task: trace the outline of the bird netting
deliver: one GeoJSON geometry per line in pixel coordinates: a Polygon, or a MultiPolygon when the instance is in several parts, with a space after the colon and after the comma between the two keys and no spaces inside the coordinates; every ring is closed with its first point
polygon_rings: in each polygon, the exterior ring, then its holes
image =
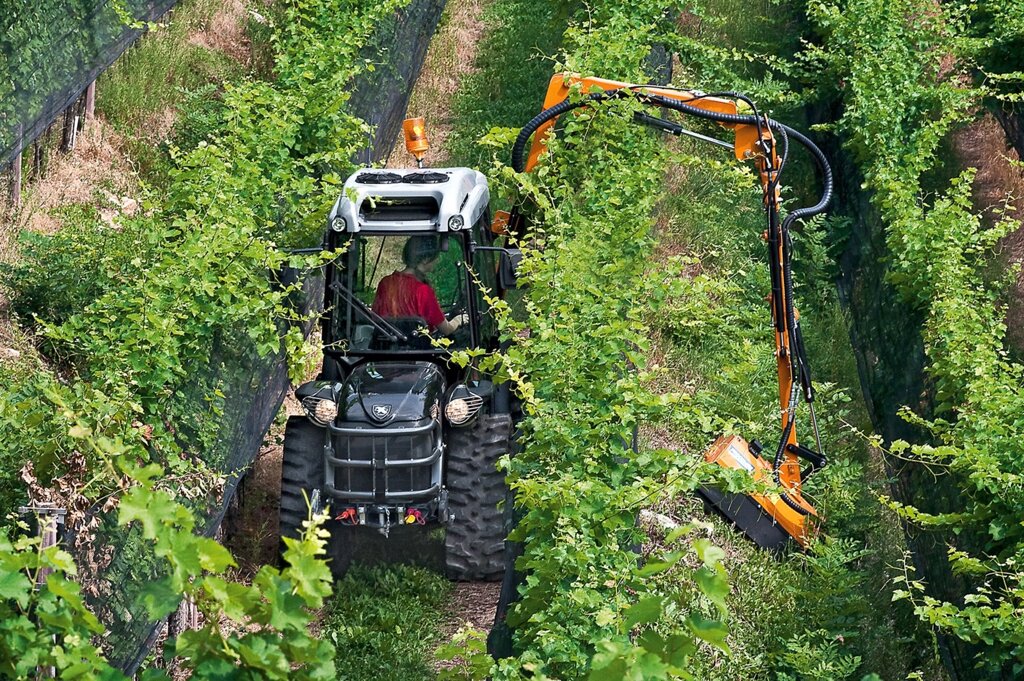
{"type": "MultiPolygon", "coordinates": [[[[289,387],[284,355],[261,357],[246,339],[246,329],[237,329],[214,347],[209,365],[193,368],[189,393],[175,398],[204,419],[214,410],[214,432],[195,435],[193,440],[204,445],[190,448],[203,463],[223,474],[224,485],[189,502],[204,521],[202,531],[213,536],[235,497],[240,479],[257,454],[289,387]],[[217,404],[211,403],[210,394],[221,395],[217,404]]],[[[136,530],[117,527],[116,513],[97,509],[86,528],[69,528],[68,544],[80,567],[85,598],[105,626],[104,650],[112,664],[132,675],[144,661],[163,626],[149,619],[139,597],[143,586],[160,576],[156,561],[136,530]]],[[[387,155],[396,137],[420,66],[444,6],[444,0],[414,0],[382,24],[361,56],[377,66],[351,84],[353,95],[349,110],[375,126],[375,133],[368,146],[368,158],[362,154],[355,162],[379,161],[387,155]]],[[[315,273],[305,279],[301,293],[294,296],[294,306],[305,318],[321,310],[323,280],[315,273]]],[[[174,423],[180,437],[191,437],[188,423],[174,423]]],[[[312,331],[313,323],[307,322],[307,331],[312,331]]]]}
{"type": "Polygon", "coordinates": [[[4,166],[41,134],[62,112],[79,98],[84,90],[145,30],[143,22],[153,20],[164,14],[176,4],[175,0],[0,0],[0,166],[4,166]]]}

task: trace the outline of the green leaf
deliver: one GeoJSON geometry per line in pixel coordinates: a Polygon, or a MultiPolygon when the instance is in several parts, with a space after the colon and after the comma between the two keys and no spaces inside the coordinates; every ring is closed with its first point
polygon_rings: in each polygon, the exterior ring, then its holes
{"type": "Polygon", "coordinates": [[[156,620],[165,617],[176,610],[181,599],[181,592],[174,587],[172,578],[165,578],[147,582],[142,588],[139,599],[151,619],[156,620]]]}
{"type": "Polygon", "coordinates": [[[708,643],[728,653],[729,649],[726,643],[726,638],[728,634],[728,629],[721,621],[706,619],[699,614],[695,613],[687,617],[687,623],[695,636],[708,643]]]}
{"type": "Polygon", "coordinates": [[[727,555],[724,550],[712,544],[711,541],[705,538],[697,538],[693,543],[699,559],[702,560],[705,566],[712,568],[720,564],[727,555]]]}
{"type": "Polygon", "coordinates": [[[627,632],[637,625],[649,623],[656,621],[660,616],[663,610],[664,604],[664,599],[660,596],[650,596],[643,599],[626,610],[623,617],[623,630],[627,632]]]}
{"type": "Polygon", "coordinates": [[[221,573],[230,567],[236,567],[237,564],[229,551],[217,542],[211,539],[204,539],[199,544],[198,548],[201,566],[205,570],[215,573],[221,573]]]}
{"type": "Polygon", "coordinates": [[[22,608],[27,608],[33,585],[25,575],[19,571],[9,571],[0,566],[0,598],[8,600],[13,600],[22,608]]]}
{"type": "Polygon", "coordinates": [[[728,582],[723,575],[706,567],[702,567],[693,573],[694,579],[700,591],[712,601],[723,616],[727,611],[727,606],[726,602],[729,592],[729,586],[728,582]]]}

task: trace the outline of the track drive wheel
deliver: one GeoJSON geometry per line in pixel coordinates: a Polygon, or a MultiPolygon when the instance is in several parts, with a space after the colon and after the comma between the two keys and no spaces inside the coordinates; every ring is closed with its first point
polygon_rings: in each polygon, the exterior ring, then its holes
{"type": "Polygon", "coordinates": [[[309,504],[307,500],[319,495],[324,478],[324,429],[313,424],[304,416],[290,416],[287,421],[283,447],[279,524],[279,535],[282,539],[281,552],[285,549],[283,537],[296,538],[301,534],[303,521],[309,516],[309,504]]]}
{"type": "Polygon", "coordinates": [[[506,414],[481,416],[473,426],[463,429],[451,429],[448,442],[447,486],[449,510],[454,514],[454,520],[448,524],[445,539],[445,554],[446,572],[449,578],[462,581],[475,580],[501,580],[505,571],[505,524],[502,510],[497,507],[506,497],[504,473],[496,469],[496,461],[509,451],[512,428],[512,418],[506,414]]]}

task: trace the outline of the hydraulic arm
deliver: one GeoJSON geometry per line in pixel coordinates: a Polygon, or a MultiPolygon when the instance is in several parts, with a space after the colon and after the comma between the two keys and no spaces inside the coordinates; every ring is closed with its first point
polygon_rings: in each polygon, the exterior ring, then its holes
{"type": "Polygon", "coordinates": [[[548,138],[559,115],[614,98],[634,98],[642,103],[713,122],[735,132],[732,143],[688,130],[676,122],[637,111],[636,121],[672,134],[689,136],[732,149],[737,160],[752,161],[759,172],[767,221],[764,237],[767,245],[771,287],[769,300],[774,328],[782,435],[769,461],[762,457],[762,445],[735,435],[720,437],[705,453],[706,460],[729,469],[746,471],[755,481],[773,483],[774,491],[741,495],[726,493],[709,486],[699,492],[712,507],[732,521],[754,541],[765,548],[779,549],[791,538],[804,547],[816,525],[817,511],[801,494],[801,484],[807,476],[825,464],[814,415],[814,391],[799,324],[799,316],[793,302],[792,247],[789,232],[794,221],[824,212],[832,196],[832,173],[824,155],[806,136],[760,113],[749,99],[732,92],[710,94],[650,85],[638,85],[561,73],[550,80],[542,111],[522,129],[513,147],[512,164],[517,172],[532,170],[546,149],[548,138]],[[795,140],[809,151],[822,173],[824,189],[816,205],[791,210],[783,220],[780,216],[780,176],[787,162],[790,140],[795,140]],[[808,403],[817,449],[804,448],[797,439],[796,408],[800,395],[808,403]],[[740,101],[746,104],[750,112],[740,113],[740,101]],[[532,137],[528,156],[525,148],[532,137]],[[801,460],[809,464],[801,471],[801,460]],[[569,97],[577,89],[580,95],[569,97]]]}

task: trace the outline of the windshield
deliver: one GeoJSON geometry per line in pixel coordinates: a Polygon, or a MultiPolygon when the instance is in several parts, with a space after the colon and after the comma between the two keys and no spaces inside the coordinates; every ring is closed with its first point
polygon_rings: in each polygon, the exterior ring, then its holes
{"type": "Polygon", "coordinates": [[[447,239],[447,250],[438,235],[361,235],[353,238],[345,255],[338,261],[334,283],[327,296],[333,308],[335,349],[344,352],[428,351],[434,348],[431,338],[449,338],[457,348],[469,347],[471,339],[468,323],[455,324],[469,311],[467,291],[468,282],[462,238],[452,236],[447,239]]]}

